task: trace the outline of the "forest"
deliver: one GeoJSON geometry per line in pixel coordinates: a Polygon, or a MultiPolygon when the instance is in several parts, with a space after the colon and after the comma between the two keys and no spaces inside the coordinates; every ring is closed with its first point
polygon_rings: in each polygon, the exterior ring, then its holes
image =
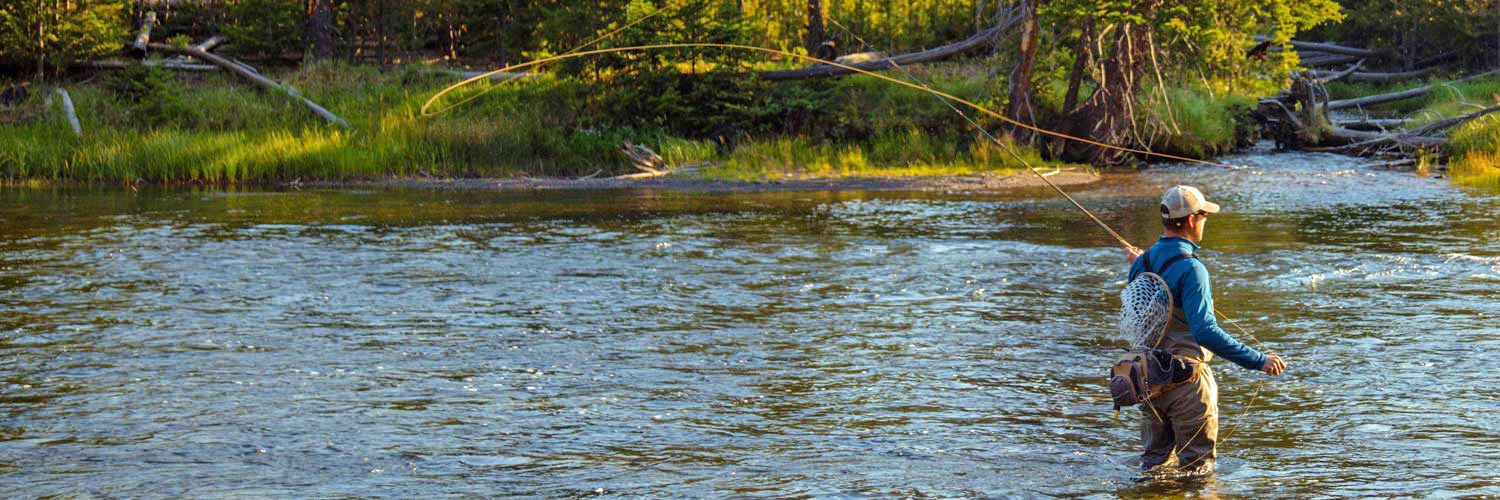
{"type": "Polygon", "coordinates": [[[638,172],[752,181],[813,177],[962,175],[1012,172],[1026,164],[1132,167],[1165,160],[1147,152],[1208,160],[1261,139],[1280,147],[1354,154],[1394,167],[1444,170],[1461,183],[1500,184],[1500,122],[1488,113],[1500,102],[1500,79],[1486,73],[1500,67],[1500,3],[1495,0],[910,0],[138,0],[6,0],[0,4],[0,179],[23,181],[250,183],[314,179],[620,175],[638,172]],[[574,52],[659,44],[722,44],[610,53],[567,59],[467,85],[441,98],[444,113],[426,117],[422,106],[439,91],[484,71],[574,52]],[[919,86],[932,88],[991,111],[960,114],[919,86]],[[906,87],[837,69],[846,64],[917,84],[906,87]],[[775,52],[731,49],[721,45],[764,47],[775,52]]]}

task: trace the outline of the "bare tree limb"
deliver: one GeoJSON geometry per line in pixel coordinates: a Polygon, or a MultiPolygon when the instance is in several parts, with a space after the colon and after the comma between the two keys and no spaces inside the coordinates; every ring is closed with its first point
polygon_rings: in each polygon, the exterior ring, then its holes
{"type": "MultiPolygon", "coordinates": [[[[848,65],[851,67],[866,71],[882,71],[892,69],[899,66],[934,61],[956,56],[986,46],[1010,28],[1021,22],[1021,16],[1014,16],[994,27],[982,31],[962,41],[919,52],[898,55],[883,59],[864,63],[848,65]]],[[[830,65],[817,65],[799,69],[758,72],[759,78],[770,81],[782,81],[799,80],[853,74],[852,70],[830,65]]]]}
{"type": "MultiPolygon", "coordinates": [[[[1417,70],[1404,72],[1354,72],[1341,78],[1349,81],[1379,83],[1388,83],[1416,79],[1435,73],[1439,68],[1435,66],[1417,70]]],[[[1339,74],[1331,71],[1309,70],[1311,75],[1324,81],[1334,81],[1333,76],[1339,74]]]]}
{"type": "Polygon", "coordinates": [[[148,11],[145,15],[140,28],[131,45],[133,52],[142,57],[147,53],[151,32],[157,21],[157,14],[153,11],[148,11]]]}
{"type": "MultiPolygon", "coordinates": [[[[1360,58],[1372,58],[1380,55],[1376,51],[1367,49],[1344,46],[1330,43],[1289,40],[1287,43],[1300,52],[1307,51],[1313,51],[1352,56],[1360,58]]],[[[1257,35],[1252,38],[1257,42],[1274,41],[1270,38],[1261,35],[1257,35]]]]}
{"type": "Polygon", "coordinates": [[[151,43],[148,47],[153,50],[169,53],[192,56],[209,62],[261,86],[274,91],[286,94],[301,101],[316,114],[328,121],[332,124],[345,129],[351,128],[350,124],[314,102],[302,96],[292,87],[278,83],[265,77],[241,64],[236,63],[218,55],[191,47],[179,48],[169,44],[151,43]]]}
{"type": "Polygon", "coordinates": [[[60,98],[60,103],[69,124],[76,136],[81,137],[81,125],[75,111],[74,105],[68,92],[62,88],[58,88],[54,91],[60,98]]]}
{"type": "MultiPolygon", "coordinates": [[[[1327,110],[1334,110],[1361,107],[1401,100],[1424,95],[1436,87],[1444,84],[1440,83],[1397,92],[1357,98],[1331,101],[1327,105],[1327,110]]],[[[1447,83],[1462,83],[1476,79],[1500,73],[1500,69],[1481,73],[1447,83]]]]}

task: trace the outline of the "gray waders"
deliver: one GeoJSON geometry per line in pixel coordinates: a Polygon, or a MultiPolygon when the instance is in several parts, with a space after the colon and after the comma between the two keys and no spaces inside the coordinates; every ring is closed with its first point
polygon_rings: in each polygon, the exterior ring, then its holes
{"type": "Polygon", "coordinates": [[[1184,472],[1212,471],[1216,460],[1216,445],[1218,434],[1218,394],[1216,382],[1207,364],[1213,354],[1197,344],[1187,326],[1174,315],[1167,329],[1161,347],[1179,356],[1201,363],[1197,377],[1193,380],[1156,396],[1141,406],[1143,413],[1140,428],[1145,450],[1141,457],[1143,471],[1171,462],[1175,454],[1176,464],[1184,472]]]}

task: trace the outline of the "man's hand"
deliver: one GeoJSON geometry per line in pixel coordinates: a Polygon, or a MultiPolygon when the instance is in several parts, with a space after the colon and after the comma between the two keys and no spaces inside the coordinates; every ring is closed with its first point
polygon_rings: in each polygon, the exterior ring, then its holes
{"type": "Polygon", "coordinates": [[[1134,246],[1128,246],[1125,248],[1127,263],[1133,263],[1143,252],[1138,248],[1134,246]]]}
{"type": "Polygon", "coordinates": [[[1281,374],[1286,369],[1286,363],[1281,357],[1275,354],[1269,354],[1260,370],[1269,375],[1276,376],[1281,374]]]}

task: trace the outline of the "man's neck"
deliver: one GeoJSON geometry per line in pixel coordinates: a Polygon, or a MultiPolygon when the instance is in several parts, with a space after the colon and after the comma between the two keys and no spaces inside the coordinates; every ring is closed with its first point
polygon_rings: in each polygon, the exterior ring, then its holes
{"type": "Polygon", "coordinates": [[[1162,238],[1178,238],[1186,240],[1195,243],[1192,238],[1185,234],[1171,231],[1165,231],[1162,238]]]}

